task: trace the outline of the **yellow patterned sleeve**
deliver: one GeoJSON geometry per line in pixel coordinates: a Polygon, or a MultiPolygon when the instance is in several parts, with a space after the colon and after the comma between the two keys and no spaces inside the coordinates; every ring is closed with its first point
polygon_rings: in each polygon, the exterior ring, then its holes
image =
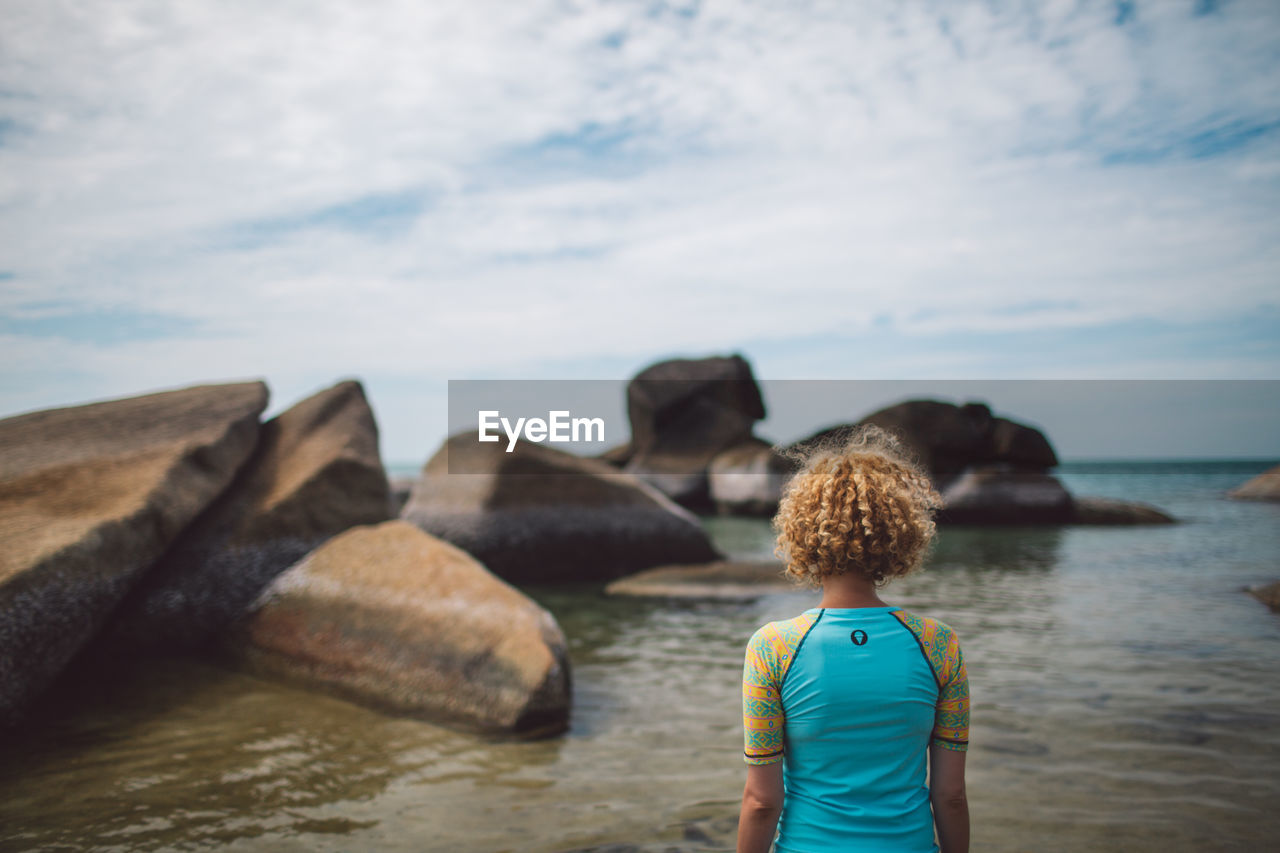
{"type": "Polygon", "coordinates": [[[950,627],[934,619],[918,616],[907,611],[899,610],[893,614],[916,638],[921,650],[933,671],[939,692],[935,713],[935,723],[931,736],[931,743],[950,750],[967,751],[969,735],[969,687],[966,667],[957,637],[950,627]]]}
{"type": "Polygon", "coordinates": [[[807,612],[794,618],[767,624],[754,634],[747,647],[743,676],[744,756],[748,764],[768,764],[782,760],[784,749],[784,730],[785,716],[780,693],[787,671],[797,655],[806,635],[821,616],[807,612]]]}
{"type": "Polygon", "coordinates": [[[962,652],[954,632],[947,630],[944,675],[936,708],[935,721],[931,742],[943,748],[958,751],[967,751],[969,738],[970,712],[970,702],[968,676],[962,652]]]}
{"type": "Polygon", "coordinates": [[[742,680],[743,698],[744,754],[746,763],[757,765],[774,763],[782,760],[784,719],[780,691],[781,682],[776,640],[776,631],[772,623],[754,633],[747,647],[742,680]]]}

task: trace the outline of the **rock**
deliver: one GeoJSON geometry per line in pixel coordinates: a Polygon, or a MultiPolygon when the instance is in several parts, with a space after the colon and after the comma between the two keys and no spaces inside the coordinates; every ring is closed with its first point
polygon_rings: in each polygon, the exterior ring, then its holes
{"type": "Polygon", "coordinates": [[[861,424],[874,424],[897,435],[906,447],[929,472],[944,501],[937,519],[943,523],[987,524],[1070,523],[1099,524],[1149,524],[1174,522],[1171,517],[1152,506],[1090,498],[1075,500],[1057,478],[1047,472],[1059,463],[1052,447],[1041,430],[993,415],[987,405],[973,402],[962,406],[930,400],[913,400],[883,409],[853,424],[828,428],[792,445],[787,454],[801,453],[817,444],[840,443],[843,436],[861,424]]]}
{"type": "Polygon", "coordinates": [[[989,524],[1064,523],[1072,520],[1073,506],[1071,496],[1056,478],[1046,473],[1016,470],[1002,466],[978,466],[966,470],[942,491],[943,507],[938,514],[939,521],[944,523],[989,524]]]}
{"type": "Polygon", "coordinates": [[[769,443],[756,437],[714,456],[708,467],[709,495],[719,513],[728,514],[771,516],[776,512],[784,486],[796,469],[795,463],[777,452],[769,443]]]}
{"type": "Polygon", "coordinates": [[[1280,581],[1275,581],[1265,586],[1256,588],[1250,588],[1245,590],[1251,595],[1268,606],[1272,611],[1280,611],[1280,581]]]}
{"type": "Polygon", "coordinates": [[[937,516],[941,523],[985,524],[1048,524],[1133,525],[1177,523],[1175,519],[1153,506],[1137,502],[1088,497],[1073,498],[1055,477],[1045,473],[1012,470],[996,466],[970,468],[953,481],[942,493],[944,506],[937,516]]]}
{"type": "Polygon", "coordinates": [[[452,436],[426,464],[401,517],[473,554],[498,576],[516,582],[602,581],[665,562],[706,562],[720,557],[696,518],[641,481],[601,461],[576,456],[542,445],[522,441],[509,454],[501,444],[477,442],[473,431],[452,436]]]}
{"type": "Polygon", "coordinates": [[[1176,519],[1153,506],[1144,503],[1093,497],[1075,497],[1073,501],[1073,511],[1071,521],[1080,524],[1103,525],[1123,525],[1168,524],[1176,523],[1176,519]]]}
{"type": "Polygon", "coordinates": [[[231,646],[253,671],[326,690],[374,707],[424,718],[461,722],[485,729],[544,735],[567,727],[570,705],[570,671],[564,636],[551,614],[493,575],[466,553],[399,520],[354,528],[334,538],[274,580],[236,630],[231,646]]]}
{"type": "Polygon", "coordinates": [[[643,479],[682,505],[698,507],[709,505],[707,466],[718,453],[749,440],[754,423],[765,416],[763,401],[747,361],[736,355],[730,357],[693,360],[679,359],[657,363],[640,372],[628,385],[627,397],[631,436],[625,471],[643,479]]]}
{"type": "Polygon", "coordinates": [[[798,586],[784,577],[782,564],[775,561],[729,561],[725,560],[699,565],[674,565],[657,567],[614,581],[606,587],[606,594],[645,597],[741,599],[753,599],[770,594],[795,590],[798,586]]]}
{"type": "Polygon", "coordinates": [[[359,382],[347,380],[307,398],[264,424],[258,448],[228,489],[194,521],[125,600],[114,620],[104,648],[115,654],[115,647],[193,646],[211,642],[237,618],[271,580],[331,536],[358,525],[382,522],[392,517],[388,481],[379,457],[377,425],[359,382]]]}
{"type": "Polygon", "coordinates": [[[398,516],[409,500],[416,477],[397,476],[389,478],[391,516],[398,516]]]}
{"type": "Polygon", "coordinates": [[[625,466],[632,456],[633,452],[630,441],[628,441],[608,449],[595,457],[616,467],[621,467],[625,466]]]}
{"type": "Polygon", "coordinates": [[[1280,466],[1276,466],[1256,476],[1237,488],[1228,493],[1232,499],[1266,501],[1280,501],[1280,466]]]}
{"type": "Polygon", "coordinates": [[[993,461],[1011,466],[1020,470],[1046,470],[1057,466],[1059,461],[1050,443],[1040,430],[1003,418],[993,418],[987,439],[990,456],[993,461]]]}
{"type": "Polygon", "coordinates": [[[951,478],[974,466],[1004,465],[1018,470],[1045,471],[1058,465],[1057,457],[1048,441],[1038,429],[994,416],[985,404],[971,403],[962,406],[931,400],[913,400],[882,409],[853,424],[836,426],[821,431],[793,445],[793,449],[801,450],[819,442],[838,440],[841,435],[861,424],[874,424],[898,436],[906,447],[931,474],[940,488],[945,488],[951,478]]]}
{"type": "Polygon", "coordinates": [[[0,537],[4,542],[0,571],[0,720],[10,725],[96,632],[142,574],[205,506],[223,491],[254,448],[268,391],[262,382],[202,386],[26,414],[0,421],[0,537]]]}

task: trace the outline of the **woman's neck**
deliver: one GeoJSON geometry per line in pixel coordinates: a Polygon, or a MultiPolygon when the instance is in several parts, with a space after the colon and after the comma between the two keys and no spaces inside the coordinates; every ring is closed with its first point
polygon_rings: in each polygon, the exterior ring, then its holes
{"type": "Polygon", "coordinates": [[[826,577],[823,581],[823,596],[818,606],[824,608],[851,608],[888,606],[878,595],[874,582],[853,574],[846,573],[826,577]]]}

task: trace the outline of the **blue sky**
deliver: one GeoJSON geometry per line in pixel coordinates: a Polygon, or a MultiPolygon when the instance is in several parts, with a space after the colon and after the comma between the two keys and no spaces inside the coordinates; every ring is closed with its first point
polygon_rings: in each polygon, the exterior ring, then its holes
{"type": "Polygon", "coordinates": [[[273,389],[273,412],[345,376],[362,378],[380,417],[385,458],[410,462],[430,454],[445,432],[448,378],[620,378],[663,356],[743,352],[768,379],[1280,379],[1280,5],[1273,2],[866,3],[450,2],[16,2],[0,1],[0,415],[187,384],[264,376],[273,389]]]}

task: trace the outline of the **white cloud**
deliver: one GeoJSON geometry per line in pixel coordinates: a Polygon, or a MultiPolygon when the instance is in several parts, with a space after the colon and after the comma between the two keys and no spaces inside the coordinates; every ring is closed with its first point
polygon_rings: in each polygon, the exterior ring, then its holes
{"type": "MultiPolygon", "coordinates": [[[[727,350],[754,341],[856,333],[886,319],[906,337],[1071,328],[1138,320],[1177,324],[1276,306],[1277,145],[1279,12],[1271,2],[1235,3],[1195,20],[1182,4],[1142,3],[1122,29],[1112,4],[1043,4],[1004,11],[984,4],[709,2],[680,9],[638,2],[247,3],[30,2],[0,2],[0,214],[1,315],[17,320],[59,305],[176,315],[200,321],[203,332],[179,339],[102,343],[8,334],[0,409],[9,410],[222,376],[269,375],[280,401],[337,376],[536,375],[539,364],[602,357],[643,362],[663,352],[727,350]]],[[[902,356],[903,370],[927,373],[992,362],[984,353],[902,356]]],[[[1274,350],[1252,361],[1204,359],[1224,371],[1275,371],[1274,350]]],[[[1131,367],[1155,375],[1188,367],[1135,352],[1131,367]]],[[[406,391],[378,403],[388,413],[413,409],[406,391]]]]}

